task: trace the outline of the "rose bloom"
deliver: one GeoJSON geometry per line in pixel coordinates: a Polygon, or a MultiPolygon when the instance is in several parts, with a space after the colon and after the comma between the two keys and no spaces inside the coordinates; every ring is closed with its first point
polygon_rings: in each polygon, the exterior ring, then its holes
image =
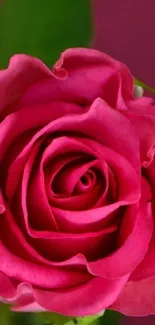
{"type": "Polygon", "coordinates": [[[71,316],[84,316],[97,313],[107,308],[114,309],[129,315],[143,315],[155,313],[155,236],[154,232],[155,172],[154,160],[155,126],[155,109],[151,99],[144,97],[136,99],[133,93],[134,86],[132,77],[127,67],[107,55],[94,50],[77,48],[66,50],[51,71],[38,59],[24,55],[16,55],[11,58],[8,69],[0,71],[0,183],[1,187],[0,200],[0,293],[2,302],[11,303],[13,310],[24,311],[50,311],[71,316]]]}

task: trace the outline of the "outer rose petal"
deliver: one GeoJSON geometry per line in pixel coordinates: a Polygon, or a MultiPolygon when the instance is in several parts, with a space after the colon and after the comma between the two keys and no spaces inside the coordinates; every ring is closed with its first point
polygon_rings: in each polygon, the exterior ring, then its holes
{"type": "Polygon", "coordinates": [[[42,307],[36,302],[35,301],[32,295],[28,298],[24,296],[20,296],[22,297],[20,298],[19,299],[14,301],[14,305],[12,305],[11,309],[12,311],[25,312],[47,312],[47,310],[46,309],[42,307]]]}
{"type": "Polygon", "coordinates": [[[4,245],[5,244],[0,243],[0,259],[4,262],[0,267],[1,271],[8,275],[11,278],[16,279],[19,281],[25,281],[31,284],[40,288],[47,288],[47,290],[55,290],[62,289],[78,285],[85,282],[90,280],[93,277],[87,273],[89,272],[79,271],[73,271],[68,269],[58,268],[54,266],[49,266],[47,265],[30,262],[11,253],[4,245]]]}
{"type": "Polygon", "coordinates": [[[16,290],[9,277],[4,273],[0,271],[0,297],[3,297],[5,299],[9,298],[10,296],[14,296],[16,294],[16,290]]]}
{"type": "Polygon", "coordinates": [[[135,129],[136,132],[140,141],[141,157],[142,166],[147,167],[149,166],[153,159],[155,152],[155,114],[154,116],[150,114],[151,112],[151,108],[153,108],[153,105],[147,105],[148,111],[146,110],[145,115],[141,110],[142,105],[139,105],[139,109],[138,110],[138,104],[134,105],[133,101],[131,108],[132,106],[132,110],[129,109],[129,110],[125,112],[125,115],[129,120],[135,129]]]}
{"type": "Polygon", "coordinates": [[[38,59],[25,55],[15,55],[10,59],[9,67],[5,70],[0,70],[0,118],[3,118],[10,113],[19,109],[16,103],[21,97],[25,91],[30,85],[34,84],[38,81],[42,80],[42,81],[55,75],[38,59]]]}
{"type": "Polygon", "coordinates": [[[128,275],[120,279],[117,279],[113,281],[109,281],[105,279],[99,278],[96,277],[87,283],[77,287],[67,290],[56,292],[45,292],[38,290],[34,290],[34,296],[36,301],[45,309],[55,311],[53,312],[61,313],[68,316],[88,316],[93,314],[97,314],[108,307],[111,301],[115,301],[116,298],[121,291],[128,279],[128,275]]]}
{"type": "Polygon", "coordinates": [[[26,283],[21,283],[18,287],[16,293],[13,295],[10,291],[10,297],[7,299],[14,304],[13,310],[26,311],[40,311],[44,310],[59,313],[68,316],[85,316],[94,314],[98,313],[102,311],[110,305],[117,297],[121,291],[128,279],[129,275],[116,280],[111,280],[111,281],[97,277],[86,283],[80,285],[80,286],[62,290],[52,291],[46,291],[35,289],[30,285],[26,283]]]}
{"type": "Polygon", "coordinates": [[[141,281],[131,281],[127,283],[115,302],[110,306],[110,309],[113,309],[118,311],[126,315],[131,316],[145,316],[153,314],[155,314],[155,276],[154,276],[141,281]]]}
{"type": "MultiPolygon", "coordinates": [[[[137,281],[145,279],[149,277],[155,276],[155,224],[150,244],[147,252],[144,259],[132,275],[132,279],[133,281],[137,281]]],[[[152,192],[152,203],[153,219],[155,215],[155,157],[154,160],[152,164],[146,170],[146,175],[145,175],[148,180],[149,184],[150,184],[150,188],[152,192]]]]}
{"type": "Polygon", "coordinates": [[[8,276],[2,272],[0,272],[0,300],[4,303],[8,303],[13,305],[12,310],[18,310],[22,309],[22,311],[35,311],[39,312],[41,311],[45,311],[45,309],[38,305],[35,301],[30,286],[24,283],[18,286],[16,290],[16,288],[15,284],[14,286],[13,284],[8,276]],[[18,308],[14,307],[18,305],[18,308]]]}
{"type": "Polygon", "coordinates": [[[73,49],[69,49],[62,53],[60,58],[55,65],[53,69],[54,74],[59,74],[63,68],[69,76],[64,80],[53,80],[52,78],[47,81],[38,83],[33,86],[26,92],[21,105],[29,105],[48,102],[54,100],[70,101],[81,104],[82,106],[90,104],[98,97],[103,98],[111,107],[125,110],[127,109],[126,100],[133,99],[133,79],[127,67],[122,63],[101,52],[96,51],[96,50],[80,48],[73,49]]]}
{"type": "MultiPolygon", "coordinates": [[[[122,79],[121,83],[122,87],[122,90],[124,94],[128,98],[132,98],[133,96],[133,79],[128,68],[123,63],[118,61],[106,54],[92,49],[76,48],[77,49],[72,48],[67,50],[62,53],[60,58],[56,63],[54,67],[56,70],[63,66],[63,68],[64,68],[70,71],[78,68],[78,69],[86,66],[86,67],[97,66],[101,65],[106,66],[110,66],[120,75],[122,79]]],[[[102,79],[102,76],[100,76],[100,83],[102,79]]],[[[106,76],[103,77],[106,78],[106,76]]],[[[95,73],[95,68],[94,71],[95,73]]]]}

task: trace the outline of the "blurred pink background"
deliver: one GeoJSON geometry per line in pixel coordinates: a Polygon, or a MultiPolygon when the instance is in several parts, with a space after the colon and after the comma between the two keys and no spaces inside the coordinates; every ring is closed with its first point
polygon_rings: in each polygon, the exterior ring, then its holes
{"type": "Polygon", "coordinates": [[[122,320],[120,325],[154,325],[155,323],[155,318],[154,316],[151,316],[147,317],[122,317],[122,320]]]}
{"type": "MultiPolygon", "coordinates": [[[[103,51],[122,61],[128,65],[133,75],[151,87],[155,89],[155,0],[93,0],[93,11],[95,24],[94,39],[93,46],[98,49],[103,51]]],[[[154,315],[149,317],[122,317],[121,325],[155,325],[155,319],[154,315]]]]}
{"type": "Polygon", "coordinates": [[[95,24],[94,43],[94,47],[101,50],[126,63],[130,68],[134,76],[150,86],[150,87],[155,88],[155,0],[93,0],[93,8],[95,24]]]}

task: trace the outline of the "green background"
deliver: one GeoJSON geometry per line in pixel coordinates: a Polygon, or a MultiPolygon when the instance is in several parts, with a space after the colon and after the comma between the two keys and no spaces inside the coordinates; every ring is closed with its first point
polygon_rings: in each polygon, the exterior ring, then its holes
{"type": "Polygon", "coordinates": [[[46,64],[51,65],[65,48],[79,46],[88,46],[91,32],[91,12],[88,0],[3,0],[3,3],[0,9],[0,67],[7,66],[9,57],[15,53],[26,53],[41,58],[46,64]]]}
{"type": "MultiPolygon", "coordinates": [[[[9,59],[14,53],[26,53],[38,57],[44,61],[48,66],[52,66],[55,61],[63,50],[69,47],[89,46],[91,41],[92,29],[92,15],[89,0],[3,0],[3,3],[0,8],[0,68],[7,67],[9,59]]],[[[37,314],[25,314],[9,312],[8,306],[0,305],[0,325],[42,325],[42,321],[37,314]]],[[[108,325],[117,324],[118,316],[116,313],[106,312],[105,317],[100,319],[99,323],[108,325]]]]}

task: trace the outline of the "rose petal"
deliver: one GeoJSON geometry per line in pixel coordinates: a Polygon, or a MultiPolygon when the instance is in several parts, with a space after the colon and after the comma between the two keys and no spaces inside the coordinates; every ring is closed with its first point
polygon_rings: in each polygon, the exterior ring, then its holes
{"type": "MultiPolygon", "coordinates": [[[[109,280],[99,278],[95,278],[82,285],[78,286],[68,289],[53,291],[45,291],[32,288],[31,285],[27,285],[30,289],[36,303],[35,304],[30,301],[30,304],[26,307],[25,305],[19,304],[19,310],[17,305],[14,310],[20,311],[24,310],[29,311],[33,311],[33,308],[39,312],[39,306],[41,306],[40,310],[44,309],[45,310],[63,314],[63,315],[70,316],[78,317],[83,316],[88,316],[99,313],[109,306],[113,301],[115,301],[127,281],[128,277],[127,276],[120,279],[108,281],[109,280]]],[[[22,286],[26,287],[26,284],[20,284],[19,288],[22,289],[22,286]]]]}
{"type": "Polygon", "coordinates": [[[47,125],[35,134],[27,149],[40,137],[44,134],[44,135],[58,131],[65,132],[75,131],[77,128],[79,133],[81,132],[110,148],[115,150],[129,160],[139,174],[139,142],[130,122],[120,113],[112,109],[102,100],[98,98],[92,105],[90,109],[82,114],[76,114],[76,112],[79,112],[79,108],[71,104],[63,104],[55,103],[55,111],[51,106],[52,111],[48,108],[46,114],[44,109],[41,108],[36,110],[36,114],[32,114],[32,109],[23,110],[15,113],[6,118],[4,122],[1,123],[1,135],[2,133],[0,144],[1,152],[0,159],[4,154],[10,144],[18,137],[25,132],[33,128],[39,128],[44,125],[47,125]],[[70,114],[61,118],[59,118],[63,115],[70,112],[75,112],[75,114],[70,114]],[[129,139],[128,134],[130,134],[130,142],[129,139]],[[52,123],[48,122],[52,120],[52,123]]]}
{"type": "Polygon", "coordinates": [[[63,69],[68,76],[66,80],[54,80],[51,78],[47,81],[36,84],[27,91],[22,101],[22,105],[27,105],[36,104],[42,102],[47,102],[59,99],[63,101],[68,101],[77,102],[82,105],[90,103],[96,99],[94,98],[100,97],[107,101],[112,107],[117,107],[120,109],[127,109],[124,101],[124,97],[127,99],[133,99],[133,80],[127,67],[118,61],[103,53],[90,49],[77,48],[75,49],[69,49],[62,53],[61,57],[54,66],[53,71],[54,74],[58,74],[63,69]],[[89,85],[85,88],[85,84],[89,85]]]}
{"type": "MultiPolygon", "coordinates": [[[[40,230],[46,230],[51,231],[55,223],[55,229],[59,229],[56,219],[55,219],[49,202],[50,198],[50,194],[46,190],[46,181],[43,170],[44,166],[44,154],[43,154],[41,162],[38,160],[39,168],[36,163],[34,168],[33,160],[31,160],[31,155],[25,169],[23,176],[23,197],[25,201],[25,212],[28,207],[28,212],[24,213],[24,217],[29,216],[29,221],[33,229],[40,230]],[[26,169],[29,172],[26,175],[26,169]],[[52,227],[52,218],[54,223],[52,227]],[[32,170],[33,172],[32,177],[31,174],[32,170]],[[39,221],[38,216],[40,216],[39,221]]],[[[74,154],[71,158],[67,156],[62,158],[60,155],[59,159],[61,160],[56,159],[56,164],[52,163],[51,172],[55,175],[58,167],[58,171],[61,165],[65,164],[69,161],[73,161],[78,158],[74,154]]],[[[27,221],[25,220],[28,230],[29,226],[28,223],[28,218],[27,221]]],[[[54,152],[53,154],[53,161],[54,159],[54,152]]]]}
{"type": "MultiPolygon", "coordinates": [[[[94,243],[93,239],[94,235],[92,233],[92,236],[88,235],[90,240],[88,240],[88,236],[85,233],[84,236],[80,235],[78,239],[76,236],[71,237],[72,246],[70,243],[69,237],[66,243],[65,245],[65,239],[63,237],[62,244],[62,248],[61,247],[61,237],[58,236],[58,240],[59,244],[57,243],[56,238],[53,242],[53,236],[52,232],[48,231],[49,235],[49,240],[45,240],[46,237],[41,237],[45,239],[43,240],[45,241],[40,240],[36,241],[38,240],[33,241],[35,246],[36,247],[47,256],[52,259],[58,258],[65,259],[71,257],[71,256],[81,252],[81,253],[92,256],[94,255],[92,251],[93,248],[94,252],[100,252],[99,247],[101,242],[100,237],[98,233],[96,233],[96,238],[94,243]],[[90,249],[90,245],[92,245],[92,250],[90,249]],[[66,249],[62,249],[66,246],[66,249]],[[97,244],[98,248],[97,250],[96,246],[97,244]]],[[[23,215],[25,222],[26,227],[29,234],[36,238],[39,236],[39,237],[45,233],[46,232],[40,232],[40,236],[38,235],[36,231],[32,229],[28,221],[27,198],[27,186],[28,182],[29,172],[26,174],[28,175],[24,174],[22,190],[22,197],[20,201],[19,199],[18,207],[21,201],[22,207],[23,215]]],[[[39,199],[40,203],[42,199],[42,197],[41,196],[39,199]]],[[[25,166],[29,168],[29,165],[25,166]]],[[[27,171],[27,168],[24,170],[27,171]]],[[[33,162],[32,160],[32,164],[33,166],[33,162]]],[[[42,190],[43,186],[41,186],[42,190]]],[[[107,247],[107,243],[105,246],[107,247]]],[[[43,209],[45,208],[44,206],[43,209]]]]}
{"type": "MultiPolygon", "coordinates": [[[[63,266],[63,262],[81,253],[89,261],[93,261],[104,256],[109,253],[114,249],[116,240],[117,232],[116,234],[117,226],[112,226],[108,228],[99,232],[91,233],[79,234],[81,235],[75,234],[66,234],[60,233],[54,234],[45,232],[39,235],[32,230],[31,233],[35,239],[30,239],[32,246],[44,257],[49,260],[53,262],[62,262],[61,266],[63,266]],[[37,238],[41,236],[43,238],[37,238]]],[[[82,269],[87,269],[82,263],[82,269]]]]}
{"type": "Polygon", "coordinates": [[[55,145],[58,154],[58,147],[60,152],[63,150],[63,152],[69,151],[71,152],[75,152],[75,150],[86,153],[86,152],[90,155],[94,154],[100,159],[105,160],[108,165],[110,165],[114,172],[117,177],[117,202],[107,206],[105,206],[97,210],[84,211],[83,218],[78,218],[78,212],[71,213],[68,211],[63,212],[59,209],[53,208],[53,211],[56,219],[59,225],[63,230],[67,229],[70,231],[74,229],[76,223],[76,228],[78,231],[84,227],[88,230],[89,229],[89,224],[94,227],[94,223],[101,223],[105,222],[105,217],[122,205],[124,205],[136,202],[139,198],[139,182],[135,173],[131,166],[124,158],[107,148],[102,146],[98,143],[92,140],[84,139],[75,139],[73,138],[69,139],[62,138],[53,141],[53,149],[55,145]],[[125,182],[126,187],[122,186],[125,182]]]}
{"type": "MultiPolygon", "coordinates": [[[[58,183],[57,187],[58,186],[61,192],[60,193],[65,194],[69,196],[72,195],[76,184],[80,179],[89,169],[90,168],[94,167],[96,163],[95,159],[91,161],[91,157],[90,156],[90,160],[88,163],[85,158],[81,159],[77,159],[77,160],[73,162],[73,161],[69,164],[66,165],[59,173],[55,178],[57,179],[53,180],[55,179],[52,180],[58,183]]],[[[70,142],[68,138],[68,146],[70,146],[70,142]]],[[[65,139],[64,137],[64,141],[66,140],[67,142],[67,138],[65,139]]],[[[52,187],[53,183],[52,181],[51,186],[52,187]]],[[[89,157],[88,155],[87,159],[87,161],[89,157]]]]}
{"type": "Polygon", "coordinates": [[[142,165],[142,166],[147,167],[150,165],[153,159],[155,152],[155,116],[149,115],[149,110],[148,108],[148,113],[144,114],[140,113],[140,109],[138,115],[135,109],[131,111],[129,109],[125,114],[131,122],[134,127],[137,134],[140,140],[141,159],[142,165]]]}
{"type": "Polygon", "coordinates": [[[150,277],[146,279],[139,281],[130,281],[126,284],[124,288],[116,300],[110,307],[111,308],[129,316],[145,316],[155,314],[155,303],[154,305],[155,297],[155,277],[150,277]]]}
{"type": "Polygon", "coordinates": [[[119,293],[122,289],[127,280],[128,276],[113,281],[109,281],[104,279],[99,278],[95,278],[85,284],[82,285],[69,290],[60,291],[55,294],[55,292],[45,292],[37,290],[34,290],[34,296],[36,300],[40,305],[48,310],[51,310],[57,313],[62,313],[69,316],[86,316],[98,313],[109,306],[110,302],[115,300],[119,293]]]}
{"type": "MultiPolygon", "coordinates": [[[[14,141],[22,136],[26,132],[30,131],[30,134],[32,134],[32,129],[40,128],[48,123],[52,120],[59,117],[69,113],[70,112],[77,112],[79,108],[75,105],[67,103],[62,103],[56,102],[58,103],[53,103],[45,107],[41,106],[36,108],[36,114],[32,115],[32,109],[28,110],[21,111],[17,113],[12,114],[5,119],[1,124],[1,137],[0,141],[1,155],[0,159],[3,157],[12,143],[14,144],[13,150],[15,150],[15,145],[14,141]]],[[[12,196],[15,190],[20,177],[20,176],[33,144],[38,136],[36,133],[30,142],[29,136],[27,139],[28,143],[23,142],[23,148],[20,147],[21,152],[18,153],[17,157],[14,157],[12,165],[9,169],[8,175],[7,186],[6,184],[7,192],[7,196],[12,196]]],[[[18,139],[17,141],[17,147],[18,145],[18,139]]]]}
{"type": "MultiPolygon", "coordinates": [[[[58,226],[56,221],[50,208],[46,194],[44,186],[44,180],[41,176],[40,183],[40,191],[37,191],[37,196],[35,202],[34,200],[34,204],[37,208],[34,212],[34,220],[33,224],[34,224],[36,220],[36,223],[40,229],[45,229],[58,230],[58,226]]],[[[27,213],[27,203],[23,200],[28,196],[27,191],[28,183],[29,179],[29,175],[35,162],[36,157],[38,153],[38,148],[40,147],[40,143],[36,143],[26,165],[25,165],[21,187],[21,197],[17,197],[16,201],[16,205],[15,210],[22,201],[23,212],[23,216],[27,230],[28,230],[29,226],[28,214],[27,213]]],[[[16,211],[13,212],[16,213],[16,211]]],[[[32,198],[33,200],[33,195],[32,198]]]]}
{"type": "MultiPolygon", "coordinates": [[[[155,275],[155,265],[154,261],[155,251],[155,229],[154,227],[152,236],[149,247],[144,259],[143,260],[132,275],[132,280],[135,281],[139,281],[155,275]]],[[[154,166],[155,162],[154,160],[153,162],[148,168],[144,170],[144,174],[143,178],[146,180],[143,183],[142,192],[146,199],[147,201],[152,203],[152,217],[154,221],[155,209],[155,197],[154,199],[155,191],[155,164],[154,166]]]]}
{"type": "Polygon", "coordinates": [[[38,59],[23,54],[19,54],[13,56],[10,61],[9,66],[6,70],[0,70],[0,90],[1,88],[0,97],[0,117],[3,118],[12,112],[18,110],[18,106],[17,102],[21,97],[29,86],[34,84],[38,81],[42,81],[51,77],[52,79],[55,75],[38,59]]]}
{"type": "Polygon", "coordinates": [[[10,296],[14,296],[16,294],[16,290],[13,284],[8,276],[4,273],[0,271],[0,296],[6,299],[10,297],[10,296]]]}
{"type": "Polygon", "coordinates": [[[148,249],[149,243],[152,235],[153,227],[153,223],[152,216],[150,212],[150,205],[142,203],[139,209],[137,205],[134,205],[128,208],[128,212],[125,216],[124,227],[126,227],[132,223],[132,227],[130,232],[126,233],[126,237],[120,244],[113,253],[106,257],[95,262],[91,262],[87,263],[86,259],[82,255],[78,255],[67,261],[62,264],[65,265],[86,265],[90,273],[99,276],[106,278],[111,279],[120,277],[132,272],[140,263],[143,259],[148,249]],[[128,259],[125,258],[128,254],[128,259]],[[139,242],[139,237],[141,239],[139,242]]]}
{"type": "Polygon", "coordinates": [[[54,288],[58,289],[59,288],[63,288],[77,285],[86,281],[92,277],[87,272],[77,271],[59,269],[53,266],[48,266],[46,265],[33,263],[23,259],[13,254],[6,248],[2,242],[0,242],[0,257],[3,262],[0,266],[0,270],[6,274],[10,277],[15,279],[21,281],[27,282],[39,287],[51,289],[54,288]]]}
{"type": "MultiPolygon", "coordinates": [[[[78,212],[71,213],[68,211],[62,211],[53,207],[53,211],[55,215],[55,219],[60,227],[60,229],[63,229],[63,225],[66,223],[68,231],[70,231],[70,228],[68,228],[68,222],[73,225],[76,221],[76,230],[82,226],[87,224],[87,231],[89,231],[89,224],[96,223],[101,222],[103,223],[105,217],[115,210],[120,206],[133,203],[137,201],[140,195],[139,188],[139,183],[138,178],[134,170],[130,164],[124,158],[113,152],[111,150],[100,145],[96,142],[92,140],[80,139],[81,140],[70,138],[72,139],[67,138],[67,142],[63,136],[62,138],[53,141],[52,144],[53,148],[53,152],[65,152],[71,152],[75,153],[77,149],[77,151],[83,153],[87,152],[91,155],[95,153],[101,159],[106,160],[107,164],[111,165],[117,176],[117,181],[118,193],[117,202],[99,209],[98,211],[94,210],[85,211],[82,218],[78,218],[78,212]],[[126,187],[122,186],[125,181],[126,187]]],[[[26,183],[28,180],[25,173],[23,183],[23,198],[27,197],[26,193],[27,193],[26,183]]],[[[26,203],[24,203],[25,208],[23,210],[26,211],[26,203]]],[[[25,217],[26,215],[24,211],[25,217]]]]}

